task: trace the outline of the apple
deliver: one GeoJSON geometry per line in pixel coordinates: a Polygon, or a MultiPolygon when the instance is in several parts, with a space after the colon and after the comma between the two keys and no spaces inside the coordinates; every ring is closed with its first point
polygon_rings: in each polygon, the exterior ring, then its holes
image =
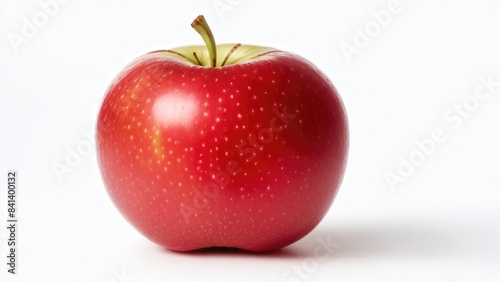
{"type": "Polygon", "coordinates": [[[152,52],[140,57],[130,64],[116,77],[107,90],[98,115],[96,135],[98,160],[104,184],[112,201],[123,215],[139,232],[152,241],[171,250],[186,251],[214,247],[236,248],[249,251],[269,251],[282,248],[300,239],[317,226],[331,206],[336,195],[345,170],[348,148],[348,127],[345,109],[338,93],[328,78],[314,65],[300,56],[273,48],[236,44],[216,45],[213,35],[203,16],[198,16],[191,25],[204,38],[205,46],[190,46],[152,52]]]}

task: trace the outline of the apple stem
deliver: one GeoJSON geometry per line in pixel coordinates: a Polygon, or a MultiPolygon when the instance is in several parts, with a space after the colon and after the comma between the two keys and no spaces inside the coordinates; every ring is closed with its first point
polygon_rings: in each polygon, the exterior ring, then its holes
{"type": "Polygon", "coordinates": [[[203,15],[199,15],[192,23],[191,26],[200,34],[204,41],[209,53],[210,63],[211,63],[211,67],[216,67],[217,55],[217,51],[216,46],[215,39],[210,28],[203,15]]]}

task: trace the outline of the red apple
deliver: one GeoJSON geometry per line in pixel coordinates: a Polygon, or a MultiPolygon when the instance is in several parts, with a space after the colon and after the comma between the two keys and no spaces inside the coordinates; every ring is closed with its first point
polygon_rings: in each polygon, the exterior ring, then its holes
{"type": "Polygon", "coordinates": [[[216,45],[211,31],[201,15],[191,24],[205,40],[206,46],[191,46],[153,52],[143,55],[124,69],[115,79],[107,91],[99,113],[97,127],[97,153],[103,180],[111,199],[126,219],[142,234],[154,242],[172,250],[185,251],[211,247],[228,247],[254,251],[266,251],[278,249],[293,243],[307,234],[320,222],[333,202],[345,170],[348,147],[348,130],[346,113],[340,97],[331,82],[319,69],[302,57],[272,48],[235,44],[216,45]]]}

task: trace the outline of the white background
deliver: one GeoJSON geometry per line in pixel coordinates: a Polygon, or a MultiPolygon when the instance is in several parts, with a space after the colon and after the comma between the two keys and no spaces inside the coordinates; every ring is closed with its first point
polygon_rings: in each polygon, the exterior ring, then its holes
{"type": "Polygon", "coordinates": [[[494,0],[462,1],[401,0],[383,27],[374,18],[392,1],[275,1],[255,0],[163,1],[68,1],[43,22],[44,10],[38,1],[5,1],[0,1],[0,139],[1,176],[0,281],[7,281],[282,281],[381,281],[484,282],[500,280],[500,86],[496,86],[489,97],[479,100],[473,96],[481,78],[500,81],[500,2],[494,0]],[[130,61],[149,51],[202,43],[201,39],[189,25],[198,14],[204,14],[219,42],[243,43],[270,46],[300,54],[321,68],[332,80],[341,93],[349,115],[351,139],[348,167],[340,192],[328,215],[317,228],[302,240],[276,253],[262,255],[243,253],[173,253],[155,245],[137,233],[121,216],[109,200],[99,174],[94,147],[81,155],[81,161],[59,179],[52,167],[54,163],[65,164],[69,149],[88,148],[103,94],[113,77],[130,61]],[[18,206],[19,227],[18,275],[8,275],[6,265],[6,171],[16,169],[19,177],[18,206]],[[421,154],[415,142],[430,138],[435,129],[444,131],[446,140],[438,144],[403,181],[392,187],[386,180],[387,172],[397,173],[401,160],[421,154]],[[319,241],[329,239],[339,245],[327,260],[319,260],[313,253],[319,241]],[[468,109],[461,124],[444,120],[443,115],[466,100],[468,109]],[[25,37],[22,33],[26,21],[37,24],[37,30],[25,37]],[[369,41],[361,42],[358,28],[370,32],[369,41]],[[346,56],[340,46],[357,48],[355,55],[346,56]],[[22,44],[11,43],[14,35],[24,37],[22,44]],[[289,273],[296,268],[302,269],[302,278],[289,273]]]}

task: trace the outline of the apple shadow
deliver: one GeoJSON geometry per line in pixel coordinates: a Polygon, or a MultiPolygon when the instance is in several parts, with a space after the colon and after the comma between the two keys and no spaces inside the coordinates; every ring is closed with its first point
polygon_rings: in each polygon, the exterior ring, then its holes
{"type": "Polygon", "coordinates": [[[378,259],[382,258],[407,259],[437,259],[471,255],[477,253],[489,253],[493,251],[491,247],[494,242],[499,246],[496,232],[492,232],[483,219],[469,219],[465,220],[459,219],[448,220],[444,219],[440,222],[436,220],[429,221],[409,219],[403,220],[372,222],[368,224],[364,222],[333,225],[329,226],[321,225],[303,239],[288,247],[291,253],[307,257],[314,257],[317,249],[322,247],[318,240],[331,243],[337,246],[332,252],[331,259],[378,259]]]}

